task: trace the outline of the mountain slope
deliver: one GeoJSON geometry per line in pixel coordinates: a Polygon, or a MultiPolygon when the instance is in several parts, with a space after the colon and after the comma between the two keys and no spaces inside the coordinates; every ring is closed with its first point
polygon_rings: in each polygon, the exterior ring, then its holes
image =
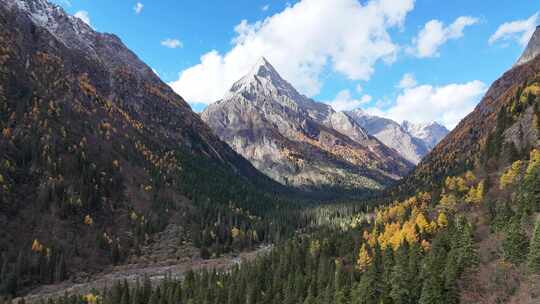
{"type": "Polygon", "coordinates": [[[232,148],[252,162],[254,166],[272,178],[284,184],[310,188],[333,187],[352,189],[359,188],[376,189],[384,186],[406,173],[411,167],[410,163],[402,158],[393,150],[386,147],[376,139],[368,135],[362,128],[346,115],[334,111],[327,105],[316,102],[300,94],[278,74],[276,70],[262,57],[248,74],[235,83],[224,98],[205,109],[201,116],[221,139],[229,143],[232,148]]]}
{"type": "Polygon", "coordinates": [[[288,228],[278,221],[264,222],[263,215],[274,209],[277,198],[257,189],[267,189],[278,192],[283,190],[281,186],[267,178],[217,137],[181,97],[177,95],[165,84],[114,35],[98,33],[78,19],[67,15],[62,9],[43,0],[14,1],[0,0],[0,191],[0,266],[0,294],[13,294],[30,286],[60,281],[79,271],[96,272],[113,263],[121,263],[132,257],[138,259],[142,247],[152,241],[153,235],[169,225],[177,226],[176,243],[203,248],[206,255],[243,248],[271,238],[274,233],[267,229],[283,234],[288,228]],[[232,242],[231,228],[236,227],[243,234],[232,242]],[[281,229],[269,228],[281,224],[281,229]]]}
{"type": "Polygon", "coordinates": [[[349,116],[371,135],[373,135],[387,146],[395,150],[412,163],[417,164],[424,155],[428,153],[429,151],[425,144],[420,140],[415,138],[408,133],[397,123],[389,119],[370,115],[359,109],[345,113],[349,116]]]}
{"type": "Polygon", "coordinates": [[[516,63],[516,65],[521,65],[526,63],[532,60],[538,55],[540,54],[540,24],[538,27],[537,25],[535,32],[534,32],[532,37],[528,43],[523,53],[520,57],[516,63]]]}
{"type": "MultiPolygon", "coordinates": [[[[495,166],[501,161],[496,158],[512,159],[516,153],[527,153],[528,147],[536,145],[538,116],[537,110],[530,106],[540,94],[538,83],[540,71],[540,57],[536,56],[528,61],[513,67],[493,83],[481,101],[472,112],[463,119],[431,152],[402,183],[402,188],[411,190],[418,187],[428,187],[439,184],[444,176],[458,174],[479,163],[489,161],[495,166]]],[[[530,48],[525,49],[524,54],[540,54],[540,45],[529,43],[530,48]]],[[[540,40],[540,31],[537,30],[530,41],[540,40]]]]}

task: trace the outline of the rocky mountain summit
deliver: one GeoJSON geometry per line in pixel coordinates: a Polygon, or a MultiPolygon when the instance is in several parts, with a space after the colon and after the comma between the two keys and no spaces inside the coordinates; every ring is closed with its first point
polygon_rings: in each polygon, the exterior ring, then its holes
{"type": "Polygon", "coordinates": [[[274,68],[265,58],[261,58],[254,66],[249,73],[234,84],[224,98],[211,105],[201,114],[202,118],[222,140],[226,141],[232,148],[252,162],[254,166],[275,180],[288,185],[307,187],[373,188],[379,188],[406,174],[413,167],[411,163],[370,135],[347,114],[334,111],[329,105],[316,102],[299,93],[295,88],[282,78],[274,68]]]}
{"type": "Polygon", "coordinates": [[[440,140],[445,134],[442,133],[435,136],[430,136],[429,130],[424,130],[423,134],[419,131],[423,128],[417,127],[418,132],[414,133],[406,126],[413,126],[409,123],[403,126],[390,119],[368,114],[360,109],[346,112],[347,115],[353,119],[364,129],[371,135],[374,136],[386,145],[395,150],[412,163],[416,164],[429,152],[432,147],[431,142],[440,140]],[[426,142],[425,138],[431,139],[426,142]]]}
{"type": "Polygon", "coordinates": [[[428,151],[432,150],[450,131],[444,126],[436,122],[422,123],[418,123],[418,124],[407,121],[404,121],[401,126],[407,133],[416,138],[421,140],[425,144],[428,151]]]}
{"type": "Polygon", "coordinates": [[[516,65],[521,65],[531,61],[532,60],[538,55],[540,54],[540,25],[538,26],[537,26],[535,31],[523,53],[516,63],[516,65]]]}

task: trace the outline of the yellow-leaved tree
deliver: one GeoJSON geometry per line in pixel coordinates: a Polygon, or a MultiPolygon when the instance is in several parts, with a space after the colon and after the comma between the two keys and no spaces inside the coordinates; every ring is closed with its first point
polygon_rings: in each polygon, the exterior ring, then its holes
{"type": "Polygon", "coordinates": [[[443,228],[447,227],[448,225],[448,220],[446,214],[444,212],[440,212],[437,218],[437,223],[438,227],[443,228]]]}
{"type": "Polygon", "coordinates": [[[451,210],[455,209],[457,202],[457,197],[452,193],[448,194],[443,194],[442,196],[439,204],[443,207],[451,210]]]}
{"type": "Polygon", "coordinates": [[[361,271],[363,271],[367,269],[371,264],[372,263],[372,259],[366,247],[366,243],[363,243],[361,247],[358,255],[357,264],[357,269],[361,271]]]}
{"type": "Polygon", "coordinates": [[[418,227],[421,233],[428,231],[429,227],[429,223],[425,217],[422,213],[419,213],[415,220],[415,223],[418,227]]]}
{"type": "Polygon", "coordinates": [[[523,166],[523,161],[519,160],[514,162],[508,170],[500,177],[499,184],[500,189],[502,190],[516,182],[521,171],[523,166]]]}
{"type": "Polygon", "coordinates": [[[540,150],[536,149],[533,149],[530,153],[530,158],[526,171],[526,175],[530,175],[536,168],[540,167],[540,150]]]}
{"type": "Polygon", "coordinates": [[[471,187],[468,193],[465,198],[465,202],[472,204],[479,204],[483,201],[484,197],[484,181],[482,181],[475,187],[471,187]]]}

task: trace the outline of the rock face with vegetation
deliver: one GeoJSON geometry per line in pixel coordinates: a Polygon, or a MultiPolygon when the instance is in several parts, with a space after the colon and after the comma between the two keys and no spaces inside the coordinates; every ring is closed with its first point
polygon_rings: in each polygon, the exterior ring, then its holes
{"type": "Polygon", "coordinates": [[[34,285],[62,281],[77,272],[96,272],[111,264],[123,263],[130,255],[137,255],[153,240],[153,235],[171,225],[181,226],[178,243],[201,248],[201,256],[211,256],[226,251],[253,246],[272,237],[278,230],[269,227],[279,224],[264,223],[259,214],[274,209],[276,198],[258,191],[267,187],[277,194],[282,188],[267,178],[217,137],[181,97],[177,95],[165,84],[114,35],[98,33],[77,18],[68,15],[59,7],[42,0],[0,0],[0,227],[0,294],[16,294],[34,285]]]}
{"type": "Polygon", "coordinates": [[[316,102],[300,94],[287,82],[282,78],[266,59],[261,58],[248,74],[235,83],[224,98],[209,107],[200,115],[221,139],[225,141],[239,153],[252,162],[254,166],[275,180],[284,184],[309,188],[332,187],[346,189],[379,189],[407,173],[412,166],[394,150],[387,147],[374,137],[367,134],[364,129],[346,114],[336,112],[328,105],[316,102]]]}
{"type": "MultiPolygon", "coordinates": [[[[113,36],[98,33],[44,0],[0,0],[0,249],[0,303],[12,303],[10,297],[27,294],[31,288],[75,278],[85,279],[111,265],[124,264],[116,270],[127,270],[111,287],[50,299],[49,304],[146,303],[389,303],[452,304],[539,303],[540,291],[540,55],[512,68],[493,84],[479,105],[397,186],[370,200],[318,205],[279,199],[291,192],[256,171],[250,163],[217,138],[196,114],[113,36]],[[172,269],[176,260],[215,258],[231,252],[255,248],[262,244],[275,244],[239,267],[229,266],[238,260],[223,260],[226,271],[181,269],[182,279],[165,277],[160,283],[147,277],[127,282],[137,270],[125,262],[142,263],[157,276],[163,273],[152,260],[161,260],[172,269]]],[[[297,158],[307,158],[343,165],[348,171],[354,160],[373,160],[372,167],[360,162],[369,180],[384,182],[391,173],[381,154],[396,162],[400,158],[347,116],[301,96],[264,61],[245,78],[235,84],[229,96],[203,115],[220,119],[208,120],[223,129],[219,136],[235,141],[264,139],[279,152],[285,147],[297,158]]],[[[409,167],[398,161],[394,172],[409,167]]]]}
{"type": "Polygon", "coordinates": [[[468,115],[424,158],[402,184],[402,187],[429,187],[438,183],[446,176],[455,172],[461,172],[478,164],[483,163],[492,166],[498,161],[493,157],[504,157],[509,158],[526,153],[527,149],[535,145],[538,134],[537,122],[538,118],[538,108],[533,105],[539,93],[538,79],[539,81],[540,58],[537,56],[526,63],[515,66],[493,83],[481,101],[472,112],[468,115]]]}

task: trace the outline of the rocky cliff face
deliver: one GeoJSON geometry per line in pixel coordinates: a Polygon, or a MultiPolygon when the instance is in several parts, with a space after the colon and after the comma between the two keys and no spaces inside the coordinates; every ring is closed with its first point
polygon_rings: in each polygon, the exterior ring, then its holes
{"type": "Polygon", "coordinates": [[[316,102],[300,94],[287,82],[282,78],[266,59],[261,58],[249,73],[233,85],[224,98],[208,107],[201,116],[220,138],[230,144],[232,148],[252,162],[258,169],[281,183],[302,187],[316,187],[335,186],[345,188],[379,188],[404,175],[412,166],[395,151],[388,148],[375,138],[370,136],[351,118],[343,113],[334,112],[329,105],[316,102]]]}
{"type": "Polygon", "coordinates": [[[347,112],[347,115],[351,117],[371,135],[374,136],[387,146],[394,149],[409,161],[415,164],[419,162],[423,156],[427,154],[429,150],[425,143],[421,140],[413,136],[393,120],[388,119],[367,114],[358,108],[357,110],[347,112]]]}
{"type": "Polygon", "coordinates": [[[517,65],[521,65],[526,63],[532,60],[538,55],[540,54],[540,26],[537,26],[537,27],[526,48],[521,56],[518,60],[516,64],[517,65]]]}

